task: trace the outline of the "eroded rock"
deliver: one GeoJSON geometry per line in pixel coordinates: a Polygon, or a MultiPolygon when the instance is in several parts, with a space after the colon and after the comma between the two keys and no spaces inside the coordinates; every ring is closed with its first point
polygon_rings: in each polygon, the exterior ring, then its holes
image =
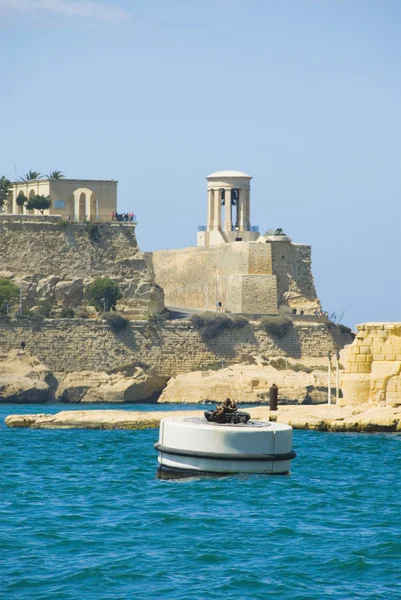
{"type": "Polygon", "coordinates": [[[115,403],[148,401],[154,399],[166,385],[166,378],[158,376],[153,369],[145,370],[136,366],[132,375],[128,376],[121,372],[110,374],[103,372],[84,371],[69,373],[62,380],[57,391],[57,400],[64,402],[82,403],[91,402],[102,402],[115,403]]]}
{"type": "Polygon", "coordinates": [[[57,386],[57,382],[52,372],[34,356],[25,351],[14,350],[9,353],[0,355],[0,402],[5,403],[43,403],[54,399],[55,390],[57,386]]]}

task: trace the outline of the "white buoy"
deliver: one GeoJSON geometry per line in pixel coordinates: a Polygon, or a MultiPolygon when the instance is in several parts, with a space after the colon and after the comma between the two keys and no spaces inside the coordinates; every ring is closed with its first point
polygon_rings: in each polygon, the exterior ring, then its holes
{"type": "Polygon", "coordinates": [[[161,420],[159,434],[159,441],[155,445],[158,455],[159,468],[158,475],[160,479],[201,475],[201,474],[218,475],[240,473],[289,474],[291,461],[296,455],[292,448],[292,428],[288,425],[274,422],[248,421],[247,423],[233,424],[209,422],[203,417],[169,417],[161,420]]]}

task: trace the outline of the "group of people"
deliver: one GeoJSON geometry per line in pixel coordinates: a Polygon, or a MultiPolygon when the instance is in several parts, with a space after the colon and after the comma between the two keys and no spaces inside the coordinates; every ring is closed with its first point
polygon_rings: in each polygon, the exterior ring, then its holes
{"type": "Polygon", "coordinates": [[[119,213],[115,211],[114,210],[111,214],[111,220],[114,221],[119,221],[132,222],[136,220],[134,212],[126,213],[119,213]]]}
{"type": "Polygon", "coordinates": [[[328,318],[329,316],[329,315],[328,311],[316,310],[314,314],[315,314],[316,317],[324,317],[328,318]]]}

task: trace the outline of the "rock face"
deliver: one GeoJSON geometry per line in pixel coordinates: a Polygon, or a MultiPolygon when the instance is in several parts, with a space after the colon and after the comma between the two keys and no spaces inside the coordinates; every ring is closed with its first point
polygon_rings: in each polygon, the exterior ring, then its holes
{"type": "Polygon", "coordinates": [[[111,375],[104,372],[85,371],[69,373],[62,380],[57,390],[57,400],[63,402],[79,403],[96,402],[102,402],[115,403],[148,401],[154,399],[166,385],[166,379],[156,375],[153,369],[145,370],[137,366],[131,376],[127,376],[120,372],[111,375]]]}
{"type": "Polygon", "coordinates": [[[216,371],[198,371],[179,375],[170,379],[158,401],[169,403],[179,402],[184,403],[220,402],[228,397],[233,398],[239,403],[253,403],[268,402],[270,386],[274,383],[279,387],[279,402],[298,404],[307,404],[327,402],[327,372],[316,370],[311,373],[299,372],[288,370],[277,370],[271,366],[253,365],[235,365],[230,367],[216,371]]]}
{"type": "Polygon", "coordinates": [[[155,282],[152,267],[145,255],[140,252],[136,238],[134,225],[119,223],[98,223],[87,224],[62,221],[54,217],[37,217],[31,222],[25,222],[23,217],[19,217],[2,219],[0,215],[0,255],[2,259],[0,277],[10,277],[22,290],[23,309],[39,311],[46,315],[51,312],[57,316],[62,309],[71,308],[75,309],[83,305],[87,285],[96,278],[109,277],[118,282],[123,296],[118,308],[130,318],[140,318],[152,313],[158,313],[164,310],[164,292],[155,282]],[[95,235],[92,227],[96,228],[95,235]]]}
{"type": "Polygon", "coordinates": [[[401,323],[367,323],[357,326],[358,333],[352,345],[348,347],[346,367],[342,380],[342,386],[344,397],[341,404],[348,405],[366,404],[388,406],[401,406],[401,323]]]}
{"type": "Polygon", "coordinates": [[[15,350],[7,354],[0,354],[0,402],[5,403],[43,403],[53,399],[57,382],[51,371],[44,366],[37,358],[25,352],[15,350]]]}

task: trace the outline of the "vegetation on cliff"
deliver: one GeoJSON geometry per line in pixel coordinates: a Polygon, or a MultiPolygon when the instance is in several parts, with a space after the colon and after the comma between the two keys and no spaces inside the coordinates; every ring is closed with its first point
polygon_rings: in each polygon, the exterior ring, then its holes
{"type": "Polygon", "coordinates": [[[99,311],[107,312],[111,310],[115,311],[117,302],[122,296],[117,282],[107,277],[95,279],[88,287],[87,296],[88,303],[93,306],[99,311]]]}
{"type": "Polygon", "coordinates": [[[105,313],[104,318],[108,324],[112,331],[117,332],[122,331],[127,328],[128,324],[129,324],[129,320],[119,314],[111,313],[105,313]]]}
{"type": "Polygon", "coordinates": [[[239,316],[229,316],[225,314],[206,312],[205,313],[192,315],[190,319],[193,326],[200,334],[204,340],[212,339],[216,337],[225,330],[242,328],[248,325],[248,321],[245,317],[239,316]]]}
{"type": "Polygon", "coordinates": [[[0,278],[0,315],[7,314],[9,309],[12,302],[15,301],[19,294],[19,289],[10,279],[6,278],[0,278]]]}
{"type": "Polygon", "coordinates": [[[288,332],[293,326],[293,320],[288,316],[278,315],[276,316],[268,316],[262,317],[260,322],[263,329],[268,333],[274,336],[279,339],[285,336],[288,332]]]}

